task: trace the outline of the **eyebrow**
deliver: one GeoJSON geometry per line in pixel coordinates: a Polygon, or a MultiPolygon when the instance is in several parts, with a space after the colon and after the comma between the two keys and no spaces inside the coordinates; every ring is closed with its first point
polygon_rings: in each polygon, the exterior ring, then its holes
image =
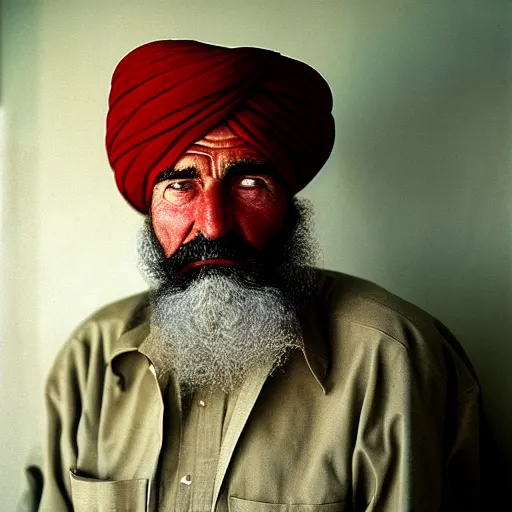
{"type": "Polygon", "coordinates": [[[197,178],[199,174],[195,167],[189,167],[182,169],[176,169],[172,167],[166,167],[157,177],[154,184],[170,179],[190,179],[197,178]]]}
{"type": "Polygon", "coordinates": [[[226,176],[228,177],[248,175],[270,176],[280,179],[276,172],[274,165],[268,162],[248,160],[238,160],[228,164],[226,167],[226,176]]]}
{"type": "MultiPolygon", "coordinates": [[[[225,172],[225,177],[232,178],[232,177],[248,175],[265,176],[271,176],[279,180],[281,179],[276,172],[274,165],[268,162],[248,160],[238,160],[227,164],[225,172]]],[[[199,173],[196,167],[191,166],[183,169],[176,169],[172,167],[168,167],[161,172],[157,177],[154,184],[167,180],[174,179],[193,179],[199,177],[199,173]]]]}

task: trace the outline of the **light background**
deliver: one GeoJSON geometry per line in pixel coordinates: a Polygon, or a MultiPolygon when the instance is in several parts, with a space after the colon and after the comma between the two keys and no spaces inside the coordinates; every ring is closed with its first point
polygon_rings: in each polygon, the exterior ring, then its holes
{"type": "Polygon", "coordinates": [[[4,0],[2,7],[2,95],[0,103],[0,236],[0,308],[0,496],[1,510],[12,510],[20,492],[22,463],[32,454],[43,426],[43,382],[57,351],[74,327],[100,305],[145,288],[135,268],[135,238],[142,218],[128,207],[116,191],[104,150],[104,122],[110,76],[120,57],[141,43],[162,38],[191,38],[224,45],[265,46],[312,64],[328,80],[334,93],[337,134],[335,149],[324,170],[302,194],[315,204],[317,230],[325,267],[369,278],[429,311],[448,325],[460,339],[480,375],[489,418],[504,460],[512,463],[512,164],[511,15],[509,2],[496,0],[431,2],[375,0],[180,0],[168,1],[4,0]]]}

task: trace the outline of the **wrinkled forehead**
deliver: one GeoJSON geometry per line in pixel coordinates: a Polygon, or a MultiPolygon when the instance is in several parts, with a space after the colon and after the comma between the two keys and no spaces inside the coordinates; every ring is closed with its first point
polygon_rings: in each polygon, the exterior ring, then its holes
{"type": "Polygon", "coordinates": [[[268,163],[268,159],[249,143],[245,140],[237,135],[227,125],[221,125],[208,132],[203,138],[197,141],[185,151],[185,153],[179,158],[174,166],[177,170],[190,167],[198,167],[208,166],[220,172],[231,164],[244,161],[253,162],[263,162],[268,163]]]}

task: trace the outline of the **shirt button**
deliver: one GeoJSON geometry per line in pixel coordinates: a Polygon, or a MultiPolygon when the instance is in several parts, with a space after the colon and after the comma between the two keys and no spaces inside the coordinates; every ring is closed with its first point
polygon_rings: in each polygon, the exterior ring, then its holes
{"type": "Polygon", "coordinates": [[[203,400],[199,400],[199,406],[203,408],[206,407],[206,402],[203,400]]]}
{"type": "Polygon", "coordinates": [[[187,485],[191,485],[192,483],[192,477],[189,473],[181,478],[180,483],[187,485]]]}

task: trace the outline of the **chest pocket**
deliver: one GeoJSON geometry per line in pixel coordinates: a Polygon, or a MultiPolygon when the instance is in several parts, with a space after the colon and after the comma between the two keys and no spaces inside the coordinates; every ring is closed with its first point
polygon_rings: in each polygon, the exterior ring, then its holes
{"type": "Polygon", "coordinates": [[[147,512],[149,481],[145,479],[113,481],[88,478],[79,476],[70,470],[72,502],[74,512],[109,512],[113,511],[126,512],[147,512]]]}
{"type": "Polygon", "coordinates": [[[347,510],[347,501],[333,503],[321,504],[281,504],[261,502],[246,500],[235,497],[230,497],[229,502],[229,512],[343,512],[347,510]]]}

